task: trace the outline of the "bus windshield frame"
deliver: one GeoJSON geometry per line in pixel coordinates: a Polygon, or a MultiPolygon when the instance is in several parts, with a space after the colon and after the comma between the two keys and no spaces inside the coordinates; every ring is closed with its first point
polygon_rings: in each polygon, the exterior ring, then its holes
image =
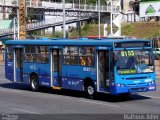
{"type": "Polygon", "coordinates": [[[153,73],[155,71],[154,60],[152,49],[122,49],[118,50],[115,50],[114,53],[115,59],[116,73],[120,75],[136,74],[140,74],[153,73]]]}

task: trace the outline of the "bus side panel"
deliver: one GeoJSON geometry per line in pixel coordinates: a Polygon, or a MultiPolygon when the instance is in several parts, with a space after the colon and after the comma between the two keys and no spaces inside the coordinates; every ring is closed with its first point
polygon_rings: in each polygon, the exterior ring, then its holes
{"type": "Polygon", "coordinates": [[[59,83],[59,79],[61,80],[62,79],[62,75],[60,71],[60,73],[56,72],[53,72],[53,86],[60,86],[59,83]],[[58,76],[59,73],[59,77],[58,76]]]}
{"type": "Polygon", "coordinates": [[[37,63],[36,69],[37,67],[36,72],[38,75],[39,80],[39,84],[42,86],[45,86],[50,87],[50,82],[51,84],[50,79],[50,65],[48,64],[39,64],[37,63]]]}
{"type": "Polygon", "coordinates": [[[64,89],[78,90],[81,91],[82,90],[83,80],[74,78],[62,78],[62,85],[64,89]]]}
{"type": "Polygon", "coordinates": [[[5,77],[9,80],[14,81],[13,72],[13,62],[6,62],[5,67],[5,77]]]}
{"type": "Polygon", "coordinates": [[[21,82],[21,78],[20,71],[21,73],[20,69],[16,69],[16,82],[21,82]]]}
{"type": "Polygon", "coordinates": [[[74,65],[76,66],[63,65],[62,68],[63,68],[62,71],[62,75],[63,77],[62,82],[63,88],[77,90],[82,90],[83,88],[83,83],[85,78],[89,78],[93,80],[97,79],[96,78],[96,69],[92,67],[82,66],[78,66],[74,65]]]}
{"type": "Polygon", "coordinates": [[[25,63],[24,61],[23,66],[23,83],[28,84],[30,83],[29,79],[30,81],[30,75],[32,72],[36,72],[30,69],[33,64],[34,63],[25,63]]]}
{"type": "Polygon", "coordinates": [[[38,77],[39,81],[39,84],[42,86],[50,86],[50,68],[49,64],[45,64],[33,63],[24,63],[24,67],[23,72],[24,72],[23,76],[24,80],[25,83],[29,83],[30,75],[31,73],[35,73],[38,77]]]}
{"type": "Polygon", "coordinates": [[[30,76],[31,75],[27,73],[23,73],[23,83],[25,84],[29,84],[30,76]]]}

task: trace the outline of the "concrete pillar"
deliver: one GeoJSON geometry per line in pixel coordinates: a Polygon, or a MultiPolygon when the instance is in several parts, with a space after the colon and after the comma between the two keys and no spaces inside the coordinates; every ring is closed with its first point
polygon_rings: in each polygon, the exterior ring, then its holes
{"type": "Polygon", "coordinates": [[[52,29],[52,34],[54,37],[55,31],[55,26],[53,26],[52,29]]]}
{"type": "Polygon", "coordinates": [[[79,39],[81,36],[80,23],[80,21],[78,21],[77,24],[78,36],[79,39]]]}
{"type": "Polygon", "coordinates": [[[104,36],[105,37],[107,37],[108,33],[107,30],[106,30],[108,25],[107,24],[106,22],[103,26],[104,36]]]}
{"type": "Polygon", "coordinates": [[[44,35],[45,33],[45,29],[41,29],[43,30],[39,30],[41,31],[41,35],[44,35]]]}

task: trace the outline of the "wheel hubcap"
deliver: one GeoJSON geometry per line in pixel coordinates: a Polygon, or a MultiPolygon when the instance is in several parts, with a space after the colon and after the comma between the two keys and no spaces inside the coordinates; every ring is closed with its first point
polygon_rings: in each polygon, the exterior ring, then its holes
{"type": "Polygon", "coordinates": [[[88,86],[88,93],[89,95],[93,95],[94,93],[94,88],[92,86],[88,86]]]}
{"type": "Polygon", "coordinates": [[[32,80],[32,88],[35,89],[36,89],[37,85],[36,81],[34,80],[32,80]]]}

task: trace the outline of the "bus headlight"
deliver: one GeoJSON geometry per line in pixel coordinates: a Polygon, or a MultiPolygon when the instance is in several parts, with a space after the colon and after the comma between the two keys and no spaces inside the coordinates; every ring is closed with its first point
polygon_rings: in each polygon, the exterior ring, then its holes
{"type": "Polygon", "coordinates": [[[118,87],[122,86],[120,85],[122,84],[117,84],[118,87]]]}
{"type": "Polygon", "coordinates": [[[124,86],[123,84],[115,84],[115,86],[121,87],[125,87],[124,86]]]}
{"type": "Polygon", "coordinates": [[[113,86],[116,84],[112,83],[110,84],[113,86]]]}

